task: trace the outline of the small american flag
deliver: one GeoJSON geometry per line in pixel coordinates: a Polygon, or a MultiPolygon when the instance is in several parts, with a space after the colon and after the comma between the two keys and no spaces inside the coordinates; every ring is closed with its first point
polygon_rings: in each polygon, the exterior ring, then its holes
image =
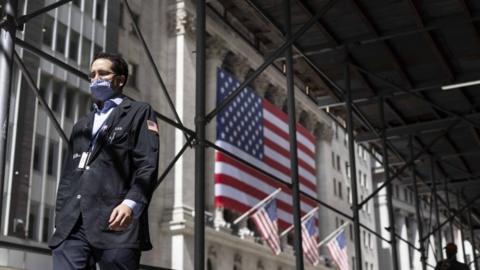
{"type": "Polygon", "coordinates": [[[281,253],[281,248],[280,239],[278,233],[278,224],[277,211],[276,200],[274,199],[267,203],[255,212],[252,216],[252,218],[256,225],[262,237],[267,243],[271,249],[274,254],[277,255],[281,253]]]}
{"type": "Polygon", "coordinates": [[[347,242],[345,236],[345,230],[343,229],[331,240],[327,243],[327,247],[333,259],[337,265],[339,270],[348,270],[349,268],[348,263],[347,246],[347,242]]]}
{"type": "Polygon", "coordinates": [[[311,263],[315,266],[320,263],[320,256],[318,251],[316,237],[317,239],[317,233],[314,216],[311,216],[302,223],[302,243],[303,251],[305,255],[311,263]]]}
{"type": "MultiPolygon", "coordinates": [[[[256,166],[287,183],[291,182],[288,118],[285,113],[257,95],[254,90],[247,87],[224,109],[218,113],[216,124],[217,135],[216,144],[238,157],[256,166]]],[[[225,154],[217,151],[215,155],[215,202],[216,206],[227,208],[240,213],[245,212],[281,186],[282,190],[277,197],[279,227],[283,229],[292,224],[292,192],[282,184],[268,176],[225,154]]],[[[306,129],[297,123],[297,150],[299,162],[299,177],[301,190],[316,198],[315,137],[306,129]]],[[[228,73],[221,69],[217,70],[217,104],[225,98],[241,84],[228,73]]],[[[315,202],[302,196],[301,201],[302,216],[316,206],[315,202]]]]}

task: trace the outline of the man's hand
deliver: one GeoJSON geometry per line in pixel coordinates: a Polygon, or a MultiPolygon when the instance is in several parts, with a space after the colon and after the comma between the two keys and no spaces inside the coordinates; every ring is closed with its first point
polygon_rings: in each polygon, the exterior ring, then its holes
{"type": "Polygon", "coordinates": [[[118,231],[122,231],[124,230],[131,224],[132,220],[132,214],[133,212],[131,208],[124,204],[121,204],[116,207],[113,210],[110,216],[109,221],[109,229],[111,230],[118,231]]]}

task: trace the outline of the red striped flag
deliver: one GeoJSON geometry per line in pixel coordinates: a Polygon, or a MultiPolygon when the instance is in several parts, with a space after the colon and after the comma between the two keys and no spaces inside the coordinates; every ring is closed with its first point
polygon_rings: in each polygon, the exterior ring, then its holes
{"type": "Polygon", "coordinates": [[[311,263],[315,266],[320,263],[320,256],[318,252],[316,237],[318,236],[316,228],[315,230],[314,215],[305,220],[302,224],[302,243],[303,251],[305,255],[311,263]]]}
{"type": "Polygon", "coordinates": [[[327,247],[329,251],[339,270],[348,270],[349,268],[348,263],[347,246],[347,242],[345,236],[345,232],[343,228],[334,238],[327,243],[327,247]]]}
{"type": "Polygon", "coordinates": [[[281,254],[281,249],[280,238],[278,234],[278,222],[277,213],[276,200],[274,199],[267,203],[255,212],[252,217],[262,237],[267,243],[275,255],[281,254]]]}
{"type": "MultiPolygon", "coordinates": [[[[217,135],[216,144],[224,149],[287,183],[291,182],[288,118],[285,113],[257,95],[252,89],[246,88],[224,109],[217,116],[217,135]]],[[[245,212],[277,189],[282,186],[282,191],[277,197],[279,227],[285,228],[292,224],[292,199],[290,190],[270,177],[221,152],[215,152],[215,201],[216,205],[239,212],[245,212]]],[[[315,137],[306,129],[297,123],[297,151],[299,162],[299,177],[301,190],[316,198],[315,137]]],[[[217,77],[217,103],[221,101],[241,84],[224,70],[218,68],[217,77]]],[[[302,216],[316,206],[315,202],[302,196],[301,203],[302,216]]]]}

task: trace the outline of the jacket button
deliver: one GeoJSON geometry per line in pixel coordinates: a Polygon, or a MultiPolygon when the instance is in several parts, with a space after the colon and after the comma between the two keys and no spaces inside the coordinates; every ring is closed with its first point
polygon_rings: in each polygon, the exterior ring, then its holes
{"type": "Polygon", "coordinates": [[[79,194],[75,197],[78,199],[81,199],[82,196],[79,194]]]}

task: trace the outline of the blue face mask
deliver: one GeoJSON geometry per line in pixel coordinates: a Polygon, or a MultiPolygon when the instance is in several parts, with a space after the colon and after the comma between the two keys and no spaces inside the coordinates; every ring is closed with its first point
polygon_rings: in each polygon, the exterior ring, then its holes
{"type": "Polygon", "coordinates": [[[111,81],[108,80],[98,79],[90,83],[90,90],[94,100],[101,101],[103,102],[109,99],[115,95],[115,91],[113,89],[111,85],[111,81]]]}

